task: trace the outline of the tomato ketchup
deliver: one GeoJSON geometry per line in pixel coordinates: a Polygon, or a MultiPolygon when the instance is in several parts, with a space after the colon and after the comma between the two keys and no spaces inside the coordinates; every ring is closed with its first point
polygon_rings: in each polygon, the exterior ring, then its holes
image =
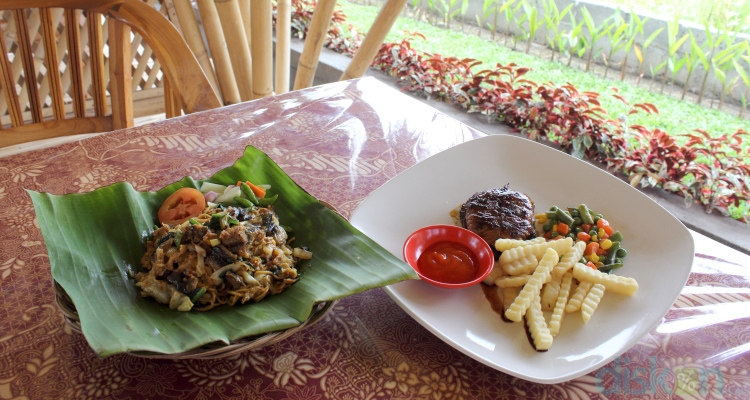
{"type": "Polygon", "coordinates": [[[437,281],[454,284],[467,282],[475,278],[478,268],[478,262],[475,255],[467,246],[457,243],[445,241],[441,241],[428,246],[418,259],[417,263],[419,270],[423,276],[437,281]]]}

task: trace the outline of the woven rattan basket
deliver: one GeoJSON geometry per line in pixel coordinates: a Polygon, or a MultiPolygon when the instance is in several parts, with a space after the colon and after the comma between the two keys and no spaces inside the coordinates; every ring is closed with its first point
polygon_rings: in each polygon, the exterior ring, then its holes
{"type": "MultiPolygon", "coordinates": [[[[133,351],[127,353],[135,356],[156,359],[214,359],[228,357],[245,351],[258,349],[262,347],[282,340],[322,319],[332,308],[336,301],[328,301],[315,304],[309,317],[298,326],[288,329],[239,339],[229,344],[218,342],[211,343],[180,353],[168,354],[140,351],[133,351]]],[[[71,298],[57,282],[53,280],[53,286],[56,296],[56,301],[64,316],[65,322],[75,331],[82,333],[79,315],[71,298]]]]}

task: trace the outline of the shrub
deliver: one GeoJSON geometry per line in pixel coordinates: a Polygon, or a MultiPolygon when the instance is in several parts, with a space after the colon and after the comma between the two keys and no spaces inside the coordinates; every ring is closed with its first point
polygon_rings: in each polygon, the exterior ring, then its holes
{"type": "MultiPolygon", "coordinates": [[[[599,93],[581,92],[571,85],[538,84],[522,78],[530,69],[510,64],[473,72],[482,66],[479,61],[418,52],[411,45],[411,40],[422,35],[414,34],[399,43],[384,43],[372,66],[400,79],[405,90],[457,104],[471,112],[477,112],[504,123],[533,140],[546,140],[557,144],[572,155],[602,163],[612,172],[623,174],[633,186],[660,188],[683,196],[689,205],[696,201],[703,205],[707,212],[717,211],[728,216],[732,207],[745,207],[750,199],[750,150],[742,148],[741,143],[748,138],[748,133],[740,130],[732,134],[714,138],[706,132],[697,130],[685,135],[690,140],[680,147],[674,137],[659,129],[650,130],[642,126],[627,124],[627,116],[612,118],[599,105],[599,93]]],[[[632,104],[628,116],[640,112],[659,113],[653,103],[632,104]]],[[[733,216],[738,220],[750,223],[749,215],[745,212],[733,216]]],[[[628,104],[615,90],[613,96],[628,104]]]]}

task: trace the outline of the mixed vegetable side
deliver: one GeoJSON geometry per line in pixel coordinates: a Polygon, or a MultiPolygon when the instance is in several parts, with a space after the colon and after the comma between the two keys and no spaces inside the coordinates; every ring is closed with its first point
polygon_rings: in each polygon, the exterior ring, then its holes
{"type": "Polygon", "coordinates": [[[568,237],[573,238],[575,242],[586,242],[586,248],[581,263],[600,271],[608,273],[621,267],[628,252],[621,245],[623,238],[622,234],[614,229],[604,217],[590,209],[584,204],[580,204],[576,207],[569,207],[564,209],[556,206],[551,207],[547,212],[535,215],[536,222],[541,224],[544,238],[548,240],[553,240],[568,237]]]}

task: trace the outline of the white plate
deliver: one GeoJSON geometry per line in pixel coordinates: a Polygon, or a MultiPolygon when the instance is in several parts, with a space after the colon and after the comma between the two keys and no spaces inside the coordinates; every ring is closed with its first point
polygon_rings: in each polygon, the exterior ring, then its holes
{"type": "Polygon", "coordinates": [[[510,188],[525,193],[535,201],[537,213],[555,205],[566,207],[586,203],[590,208],[604,215],[624,236],[623,245],[628,251],[625,266],[615,273],[635,278],[641,287],[632,298],[607,292],[590,322],[584,326],[579,313],[565,315],[561,329],[549,352],[536,352],[531,348],[522,324],[505,323],[490,308],[479,287],[460,289],[441,289],[418,280],[402,282],[385,288],[394,301],[421,324],[444,341],[472,358],[513,376],[540,383],[558,383],[575,378],[600,368],[627,350],[658,325],[685,285],[692,265],[694,249],[692,235],[678,220],[646,196],[610,174],[561,152],[528,140],[504,135],[493,135],[467,142],[432,156],[403,172],[376,190],[361,203],[352,215],[351,223],[397,256],[402,256],[402,243],[411,232],[425,225],[452,222],[448,212],[478,191],[510,184],[510,188]]]}

